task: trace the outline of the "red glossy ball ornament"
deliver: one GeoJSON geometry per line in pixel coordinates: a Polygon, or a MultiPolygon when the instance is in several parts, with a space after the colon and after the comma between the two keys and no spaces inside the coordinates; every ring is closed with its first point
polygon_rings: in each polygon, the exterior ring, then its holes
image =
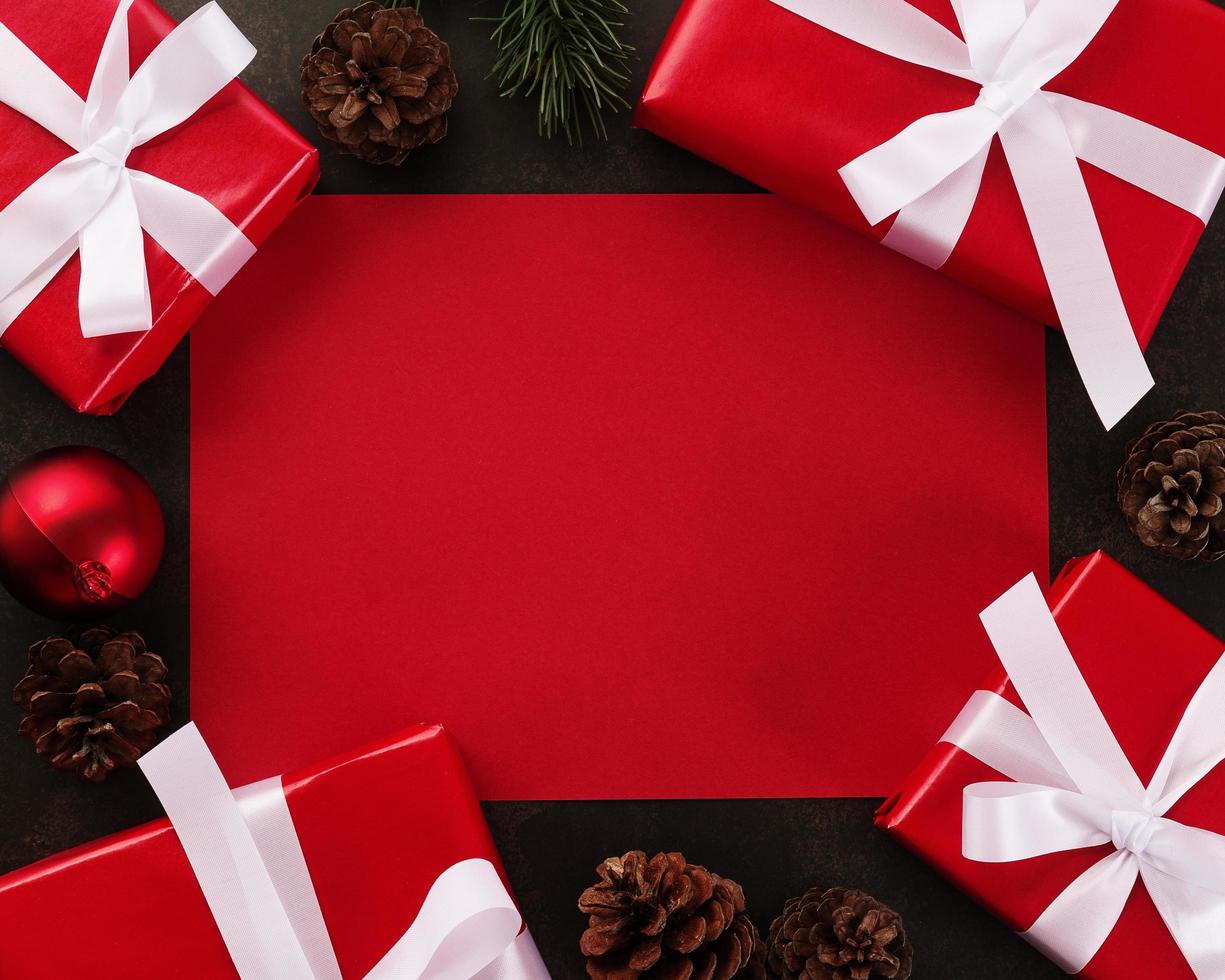
{"type": "Polygon", "coordinates": [[[160,506],[146,481],[131,466],[110,453],[92,447],[66,446],[41,452],[20,463],[0,484],[0,581],[13,596],[28,607],[51,618],[101,618],[120,608],[144,592],[159,566],[164,544],[164,523],[160,506]]]}

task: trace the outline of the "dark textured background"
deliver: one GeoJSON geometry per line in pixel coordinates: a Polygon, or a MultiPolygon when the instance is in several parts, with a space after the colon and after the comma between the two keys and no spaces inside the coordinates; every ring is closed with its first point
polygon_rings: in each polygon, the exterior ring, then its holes
{"type": "MultiPolygon", "coordinates": [[[[1061,973],[870,824],[876,800],[713,801],[508,803],[487,805],[487,814],[530,925],[556,978],[584,975],[576,944],[582,921],[573,904],[601,857],[629,848],[677,849],[742,883],[762,928],[787,897],[814,883],[864,886],[905,912],[918,953],[919,980],[979,980],[983,977],[1053,979],[1061,973]]],[[[1160,325],[1148,358],[1160,385],[1112,434],[1101,431],[1059,334],[1048,332],[1052,574],[1070,557],[1102,546],[1214,631],[1225,636],[1225,562],[1210,567],[1185,566],[1149,555],[1127,532],[1113,504],[1112,478],[1125,442],[1151,420],[1181,407],[1225,408],[1225,358],[1219,325],[1225,298],[1225,232],[1219,219],[1210,225],[1160,325]]],[[[495,4],[425,0],[427,20],[451,43],[462,86],[446,142],[418,153],[401,169],[373,169],[324,149],[322,193],[753,192],[753,186],[643,132],[630,131],[626,114],[610,121],[610,142],[575,148],[537,138],[532,105],[499,99],[494,83],[482,78],[493,58],[487,27],[469,18],[496,11],[495,4]]],[[[167,513],[168,537],[164,566],[151,590],[116,622],[141,629],[171,665],[178,692],[174,724],[188,716],[188,353],[186,343],[114,419],[75,417],[5,355],[0,355],[0,402],[6,423],[0,436],[0,468],[44,447],[77,442],[102,446],[126,457],[149,478],[167,513]]],[[[0,872],[158,815],[158,806],[138,774],[122,772],[102,786],[85,785],[54,772],[12,735],[20,716],[12,705],[0,710],[0,787],[0,872]]],[[[261,50],[244,79],[306,134],[315,136],[298,102],[297,63],[316,32],[336,13],[337,0],[226,0],[226,9],[261,50]]],[[[679,0],[640,3],[625,32],[639,52],[633,87],[635,96],[679,0]]],[[[59,628],[0,595],[0,619],[12,681],[21,673],[25,644],[59,628]]],[[[172,0],[165,5],[180,19],[200,0],[172,0]]],[[[956,492],[951,487],[949,520],[955,522],[956,492]]]]}

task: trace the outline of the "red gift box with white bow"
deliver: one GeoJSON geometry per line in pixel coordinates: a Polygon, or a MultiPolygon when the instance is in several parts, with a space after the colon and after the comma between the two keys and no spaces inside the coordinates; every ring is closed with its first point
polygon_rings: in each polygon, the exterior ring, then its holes
{"type": "Polygon", "coordinates": [[[989,675],[936,746],[877,815],[877,824],[933,865],[1070,973],[1094,980],[1124,980],[1142,972],[1168,980],[1215,980],[1225,973],[1225,765],[1225,738],[1219,722],[1225,711],[1225,645],[1101,552],[1070,562],[1044,598],[1031,575],[983,612],[984,646],[994,645],[1005,667],[989,675]]]}
{"type": "Polygon", "coordinates": [[[235,78],[256,53],[216,4],[208,3],[178,26],[151,0],[86,0],[73,6],[71,18],[48,16],[47,6],[34,0],[9,0],[0,11],[0,288],[0,344],[78,412],[108,415],[120,406],[139,383],[154,374],[200,312],[318,180],[317,151],[235,78]]]}
{"type": "Polygon", "coordinates": [[[499,859],[455,744],[439,725],[417,725],[362,749],[230,792],[193,725],[167,737],[140,761],[170,817],[54,856],[0,878],[0,913],[7,939],[0,946],[0,977],[96,976],[159,980],[171,974],[197,977],[400,978],[435,980],[462,975],[501,980],[547,980],[548,976],[503,882],[499,859]],[[63,916],[47,910],[77,907],[83,895],[95,896],[88,941],[63,942],[63,916]],[[108,905],[122,910],[122,924],[105,925],[108,905]]]}
{"type": "Polygon", "coordinates": [[[1225,183],[1225,102],[1210,96],[1218,84],[1225,12],[1202,0],[873,0],[685,0],[652,68],[634,122],[778,193],[901,251],[1045,323],[1062,326],[1095,405],[1107,426],[1113,425],[1153,384],[1141,354],[1225,183]]]}

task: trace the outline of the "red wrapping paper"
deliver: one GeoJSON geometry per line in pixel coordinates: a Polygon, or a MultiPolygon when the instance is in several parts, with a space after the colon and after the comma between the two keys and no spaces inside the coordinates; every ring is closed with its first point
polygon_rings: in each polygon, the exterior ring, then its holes
{"type": "MultiPolygon", "coordinates": [[[[318,180],[317,152],[245,86],[235,80],[183,124],[132,151],[129,166],[149,172],[208,199],[259,246],[318,180]]],[[[0,344],[78,412],[103,415],[115,412],[139,383],[153,374],[213,297],[146,234],[145,248],[153,315],[152,330],[86,340],[81,334],[78,313],[79,257],[74,257],[5,333],[0,344]]],[[[82,97],[86,96],[104,36],[115,12],[115,0],[83,0],[73,6],[71,17],[49,16],[47,5],[37,0],[6,0],[0,20],[82,97]]],[[[0,209],[73,150],[29,118],[0,103],[0,209]]],[[[129,15],[131,64],[133,72],[175,23],[151,0],[136,0],[129,15]]]]}
{"type": "MultiPolygon", "coordinates": [[[[968,106],[978,94],[974,83],[898,60],[849,40],[765,0],[686,0],[657,57],[635,115],[636,124],[875,239],[883,238],[893,218],[870,228],[838,175],[838,169],[924,115],[968,106]]],[[[1045,88],[1123,112],[1225,155],[1225,100],[1205,96],[1219,87],[1220,51],[1225,41],[1225,13],[1202,0],[1124,0],[1082,55],[1045,88]]],[[[1081,167],[1125,305],[1140,342],[1145,345],[1204,227],[1194,216],[1083,162],[1081,167]]],[[[992,146],[979,196],[960,241],[942,272],[1046,324],[1059,322],[1012,179],[997,139],[992,146]]],[[[911,0],[918,8],[959,34],[950,0],[911,0]]]]}
{"type": "MultiPolygon", "coordinates": [[[[1143,782],[1148,783],[1192,695],[1221,655],[1225,645],[1101,552],[1069,562],[1052,587],[1048,597],[1057,623],[1079,667],[1125,753],[1143,782]]],[[[1025,930],[1076,877],[1114,849],[1109,845],[1042,856],[1023,861],[994,864],[969,861],[961,855],[963,789],[969,784],[1002,779],[1001,774],[953,745],[938,743],[900,789],[877,813],[877,822],[1017,931],[1025,930]]],[[[1168,980],[1195,980],[1142,884],[1137,885],[1112,935],[1080,975],[1088,980],[1122,980],[1136,976],[1137,963],[1144,963],[1144,974],[1168,980]]],[[[1217,767],[1168,812],[1170,820],[1225,833],[1225,767],[1217,767]]],[[[1001,667],[979,686],[1021,704],[1001,667]]],[[[980,645],[991,647],[984,632],[980,645]]]]}
{"type": "MultiPolygon", "coordinates": [[[[286,798],[343,975],[364,976],[408,929],[436,878],[453,863],[469,858],[485,858],[500,868],[498,857],[454,742],[440,726],[418,725],[364,748],[291,773],[283,778],[286,798]]],[[[163,980],[167,975],[218,978],[237,976],[187,859],[168,820],[163,819],[66,852],[0,878],[0,915],[6,939],[0,946],[0,977],[122,977],[126,980],[163,980]],[[72,920],[75,907],[88,923],[88,936],[65,941],[65,916],[72,920]]]]}

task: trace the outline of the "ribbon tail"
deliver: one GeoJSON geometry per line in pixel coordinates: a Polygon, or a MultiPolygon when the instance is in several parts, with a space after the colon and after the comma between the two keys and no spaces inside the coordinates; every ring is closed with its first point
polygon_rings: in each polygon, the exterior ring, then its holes
{"type": "Polygon", "coordinates": [[[1033,6],[1023,26],[1010,44],[998,67],[998,76],[1041,87],[1075,61],[1098,33],[1120,0],[1078,0],[1074,4],[1061,0],[1041,0],[1033,6]]]}
{"type": "Polygon", "coordinates": [[[961,109],[922,117],[885,142],[866,152],[841,168],[839,174],[868,222],[874,225],[924,196],[973,159],[990,144],[999,127],[999,116],[984,106],[976,104],[961,109]]]}
{"type": "Polygon", "coordinates": [[[257,51],[215,2],[210,2],[177,25],[161,42],[133,74],[116,107],[113,124],[133,134],[138,145],[178,125],[192,116],[236,77],[254,58],[257,51]]]}
{"type": "Polygon", "coordinates": [[[972,61],[981,77],[990,77],[995,71],[1008,49],[1009,44],[1024,25],[1028,14],[1024,0],[993,0],[985,3],[980,0],[952,0],[952,5],[971,56],[972,61]]]}
{"type": "Polygon", "coordinates": [[[195,726],[191,722],[139,759],[139,765],[168,813],[241,980],[301,980],[312,977],[311,969],[243,816],[223,776],[195,726]]]}
{"type": "Polygon", "coordinates": [[[1109,726],[1073,658],[1032,572],[988,607],[980,617],[1006,671],[1048,745],[1081,792],[1119,809],[1133,810],[1137,800],[1143,800],[1145,790],[1109,726]]]}
{"type": "Polygon", "coordinates": [[[1044,99],[1058,112],[1077,157],[1196,216],[1206,224],[1225,189],[1225,159],[1199,145],[1125,114],[1099,105],[1052,92],[1043,92],[1044,99]]]}
{"type": "Polygon", "coordinates": [[[1225,920],[1225,895],[1205,889],[1162,872],[1143,863],[1140,870],[1146,887],[1166,926],[1198,980],[1213,980],[1225,976],[1225,920]]]}
{"type": "Polygon", "coordinates": [[[130,78],[128,16],[133,0],[120,0],[104,41],[86,99],[82,124],[82,137],[86,143],[101,137],[111,125],[116,107],[130,78]]]}
{"type": "Polygon", "coordinates": [[[940,740],[952,744],[1013,781],[1070,790],[1076,788],[1030,716],[994,692],[980,690],[975,692],[940,740]]]}
{"type": "Polygon", "coordinates": [[[1117,850],[1084,872],[1048,906],[1031,927],[1020,935],[1066,972],[1072,974],[1079,973],[1097,953],[1116,926],[1139,874],[1139,860],[1129,852],[1117,850]]]}
{"type": "Polygon", "coordinates": [[[883,244],[933,269],[938,269],[945,264],[952,253],[967,223],[978,195],[989,147],[988,143],[965,164],[930,191],[900,210],[895,221],[882,240],[883,244]]]}
{"type": "Polygon", "coordinates": [[[227,217],[205,198],[147,173],[130,169],[129,174],[140,223],[169,254],[213,295],[217,294],[255,253],[256,247],[227,217]]]}
{"type": "Polygon", "coordinates": [[[1069,347],[1093,403],[1107,429],[1111,428],[1155,385],[1127,315],[1076,156],[1058,114],[1046,100],[1033,97],[1001,129],[1000,136],[1069,347]]]}
{"type": "Polygon", "coordinates": [[[144,251],[144,237],[127,171],[120,171],[117,186],[104,205],[80,232],[81,272],[79,296],[79,311],[82,334],[86,339],[151,329],[152,323],[151,304],[144,251]]]}

